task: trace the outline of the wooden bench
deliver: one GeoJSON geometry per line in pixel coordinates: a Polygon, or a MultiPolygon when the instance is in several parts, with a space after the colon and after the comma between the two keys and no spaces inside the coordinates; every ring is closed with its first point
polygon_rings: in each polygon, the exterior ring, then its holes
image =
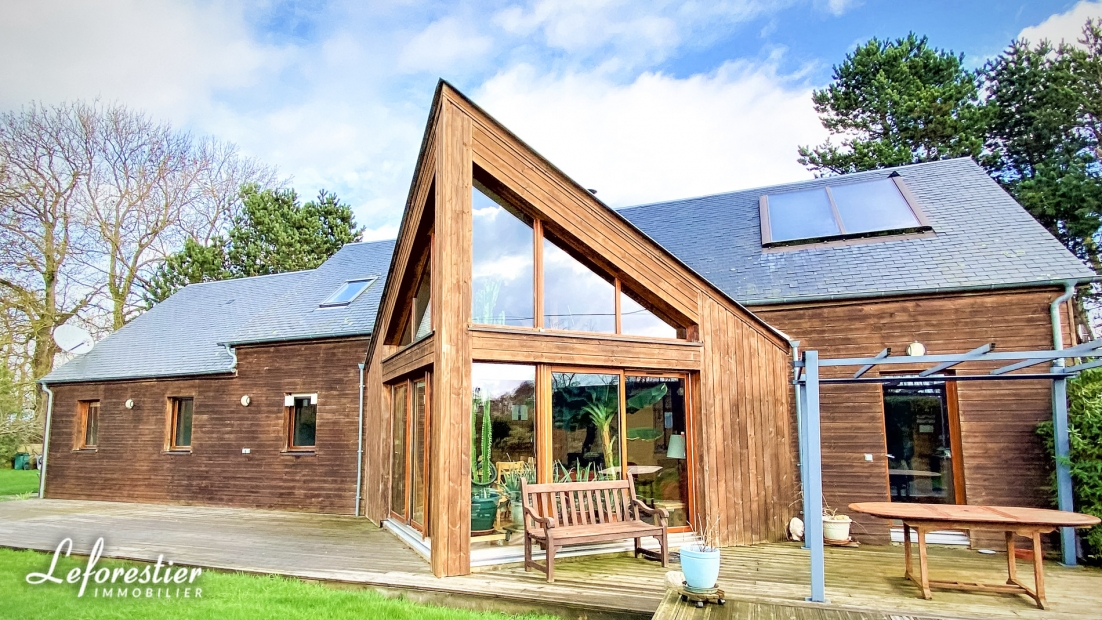
{"type": "Polygon", "coordinates": [[[549,583],[554,581],[554,561],[556,551],[563,546],[633,539],[635,557],[642,555],[661,561],[664,568],[668,565],[667,511],[660,508],[652,509],[636,497],[633,480],[629,472],[626,480],[620,480],[543,484],[530,484],[521,480],[521,494],[525,518],[525,571],[535,568],[545,573],[549,583]],[[546,567],[532,560],[532,542],[546,549],[546,567]],[[660,553],[641,548],[641,539],[645,536],[654,536],[660,543],[660,553]],[[656,525],[642,520],[643,515],[655,517],[656,525]]]}

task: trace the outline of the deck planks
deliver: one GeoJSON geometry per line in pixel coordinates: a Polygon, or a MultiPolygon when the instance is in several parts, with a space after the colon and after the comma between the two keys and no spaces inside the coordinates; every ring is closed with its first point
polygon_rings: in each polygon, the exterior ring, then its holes
{"type": "MultiPolygon", "coordinates": [[[[107,556],[138,560],[155,560],[160,553],[180,564],[338,582],[405,593],[436,593],[459,605],[464,597],[552,611],[573,617],[620,613],[649,615],[657,609],[665,593],[665,570],[656,563],[622,554],[560,559],[556,565],[556,584],[546,584],[539,572],[526,573],[516,565],[481,570],[463,577],[434,578],[427,563],[395,537],[362,518],[242,509],[54,500],[0,502],[0,546],[52,551],[64,536],[74,537],[76,553],[87,553],[98,536],[105,536],[107,556]]],[[[724,549],[720,583],[727,595],[729,610],[745,612],[751,618],[829,619],[911,618],[1010,618],[1050,620],[1096,617],[1102,604],[1102,570],[1086,568],[1068,569],[1051,562],[1045,569],[1050,611],[1038,610],[1026,596],[935,591],[932,601],[921,600],[915,587],[903,577],[902,549],[897,546],[865,546],[858,549],[826,549],[828,606],[803,602],[808,592],[808,555],[798,544],[777,543],[724,549]]],[[[985,556],[967,550],[932,547],[931,574],[947,579],[994,581],[1005,577],[1005,555],[985,556]]],[[[713,607],[704,615],[681,615],[676,618],[730,618],[713,607]]]]}

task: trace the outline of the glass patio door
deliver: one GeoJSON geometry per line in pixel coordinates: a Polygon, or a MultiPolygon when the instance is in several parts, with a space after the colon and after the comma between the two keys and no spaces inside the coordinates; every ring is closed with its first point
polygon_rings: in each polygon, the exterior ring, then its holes
{"type": "Polygon", "coordinates": [[[427,447],[430,418],[428,408],[430,375],[426,373],[423,377],[414,378],[391,386],[392,404],[392,434],[391,511],[393,519],[410,525],[424,533],[426,525],[428,453],[427,447]]]}
{"type": "Polygon", "coordinates": [[[890,494],[891,501],[896,502],[957,504],[962,481],[958,480],[960,469],[954,445],[959,445],[955,412],[947,383],[928,382],[903,382],[884,386],[884,411],[890,494]]]}
{"type": "Polygon", "coordinates": [[[648,505],[666,509],[669,514],[669,528],[687,528],[690,524],[690,487],[688,442],[686,377],[677,375],[662,376],[628,374],[625,378],[625,435],[627,465],[634,478],[638,497],[648,505]]]}

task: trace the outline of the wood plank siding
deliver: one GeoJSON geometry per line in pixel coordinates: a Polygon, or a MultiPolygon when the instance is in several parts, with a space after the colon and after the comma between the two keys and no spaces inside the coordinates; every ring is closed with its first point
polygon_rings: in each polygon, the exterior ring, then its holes
{"type": "Polygon", "coordinates": [[[46,488],[46,498],[83,499],[217,505],[352,515],[355,507],[359,365],[363,360],[366,338],[238,348],[237,376],[52,385],[55,394],[46,488]],[[283,453],[286,438],[284,396],[289,393],[318,394],[315,454],[296,456],[283,453]],[[166,453],[166,410],[170,396],[195,398],[190,452],[166,453]],[[100,400],[99,439],[96,451],[74,450],[79,401],[100,400]],[[252,398],[247,408],[239,400],[246,394],[252,398]],[[135,401],[132,410],[124,406],[128,399],[135,401]]]}
{"type": "MultiPolygon", "coordinates": [[[[471,365],[474,361],[537,364],[537,385],[548,386],[550,365],[682,372],[688,375],[691,484],[698,515],[689,517],[695,523],[715,522],[722,543],[739,544],[781,539],[796,499],[794,446],[790,428],[789,344],[781,335],[713,287],[555,168],[450,86],[442,83],[432,109],[373,338],[369,346],[366,397],[367,426],[391,434],[391,406],[386,382],[425,369],[432,349],[429,418],[430,445],[428,526],[433,572],[439,576],[463,574],[470,570],[470,459],[471,365]],[[617,284],[631,291],[653,312],[688,335],[682,340],[560,332],[548,329],[471,326],[471,190],[475,179],[534,219],[537,236],[543,230],[617,284]],[[431,253],[432,336],[401,348],[398,336],[406,327],[415,267],[423,247],[431,253]]],[[[368,442],[364,485],[366,514],[377,522],[388,517],[391,443],[376,437],[368,442]]],[[[549,411],[548,388],[542,392],[539,408],[549,411]]]]}
{"type": "MultiPolygon", "coordinates": [[[[816,349],[822,358],[872,356],[887,346],[900,355],[910,342],[922,342],[930,354],[965,352],[986,343],[996,343],[996,350],[1040,350],[1053,348],[1049,305],[1063,290],[1041,289],[765,307],[754,308],[758,315],[800,342],[801,350],[816,349]]],[[[1047,381],[959,382],[956,388],[962,440],[965,493],[967,503],[1047,507],[1052,504],[1048,476],[1051,466],[1035,429],[1038,423],[1051,419],[1051,387],[1047,381]]],[[[837,509],[858,501],[889,501],[889,495],[882,387],[874,384],[858,385],[821,385],[824,501],[837,509]],[[871,462],[863,460],[866,453],[874,455],[871,462]]],[[[887,542],[889,530],[884,520],[854,515],[860,525],[854,532],[871,542],[887,542]]],[[[823,377],[851,374],[855,369],[823,368],[823,377]]],[[[957,367],[963,370],[988,371],[997,364],[974,364],[957,367]]],[[[1070,345],[1065,315],[1065,345],[1070,345]]],[[[894,367],[897,372],[923,369],[894,367]]]]}

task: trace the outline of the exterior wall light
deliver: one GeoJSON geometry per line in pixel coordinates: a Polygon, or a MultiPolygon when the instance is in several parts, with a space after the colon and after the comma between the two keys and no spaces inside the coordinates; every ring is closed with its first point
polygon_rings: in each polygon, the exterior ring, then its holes
{"type": "Polygon", "coordinates": [[[129,409],[133,409],[134,405],[135,404],[133,399],[127,399],[124,404],[125,408],[129,410],[129,409]]]}
{"type": "Polygon", "coordinates": [[[247,395],[245,395],[241,397],[240,402],[242,406],[247,407],[251,404],[251,396],[247,395]]]}
{"type": "Polygon", "coordinates": [[[906,351],[908,356],[922,356],[926,354],[926,348],[922,343],[915,341],[908,345],[906,351]]]}

